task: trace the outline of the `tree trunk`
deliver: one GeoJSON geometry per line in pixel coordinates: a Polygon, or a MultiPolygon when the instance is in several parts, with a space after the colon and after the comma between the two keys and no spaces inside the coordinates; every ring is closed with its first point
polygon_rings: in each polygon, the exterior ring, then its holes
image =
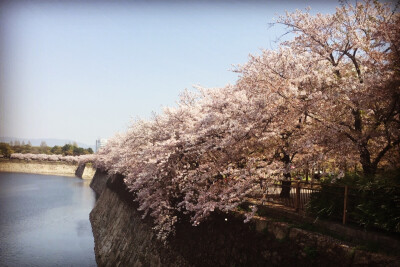
{"type": "Polygon", "coordinates": [[[285,164],[285,167],[284,180],[282,180],[281,190],[280,197],[283,198],[289,198],[290,196],[291,182],[290,163],[290,157],[287,155],[285,155],[282,160],[285,164]]]}
{"type": "Polygon", "coordinates": [[[369,151],[367,147],[367,144],[363,142],[359,145],[360,161],[361,164],[363,169],[363,173],[365,177],[370,177],[374,176],[376,172],[377,166],[371,162],[371,157],[369,151]]]}
{"type": "Polygon", "coordinates": [[[309,178],[309,170],[308,165],[307,163],[307,168],[305,170],[306,181],[308,184],[309,178]]]}
{"type": "MultiPolygon", "coordinates": [[[[363,173],[365,177],[371,177],[375,175],[377,167],[377,164],[373,164],[371,161],[371,157],[370,153],[368,149],[368,138],[367,140],[363,140],[359,143],[358,144],[358,148],[360,156],[360,162],[362,166],[363,170],[363,173]]],[[[361,114],[361,110],[357,109],[358,110],[353,110],[352,113],[354,117],[354,128],[358,134],[359,137],[362,136],[363,128],[362,118],[361,114]]]]}
{"type": "Polygon", "coordinates": [[[282,180],[281,190],[280,197],[283,198],[289,198],[290,196],[291,185],[291,181],[290,180],[288,181],[282,180]]]}

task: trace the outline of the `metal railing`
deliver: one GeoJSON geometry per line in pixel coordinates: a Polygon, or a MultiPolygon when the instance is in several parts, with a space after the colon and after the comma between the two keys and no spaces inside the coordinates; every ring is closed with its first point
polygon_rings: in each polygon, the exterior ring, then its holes
{"type": "Polygon", "coordinates": [[[274,208],[290,210],[304,215],[341,222],[343,225],[350,224],[370,229],[382,230],[388,232],[400,234],[399,226],[400,210],[400,187],[394,185],[368,184],[355,186],[321,183],[311,183],[303,181],[283,181],[271,185],[265,186],[261,182],[260,191],[251,198],[256,202],[262,205],[278,204],[274,208]]]}
{"type": "MultiPolygon", "coordinates": [[[[286,185],[278,183],[272,185],[265,188],[262,200],[262,202],[266,202],[283,205],[283,206],[291,208],[295,211],[299,213],[305,213],[307,209],[307,205],[311,199],[312,195],[318,192],[321,192],[322,188],[321,183],[312,183],[300,181],[292,181],[290,184],[286,185]],[[287,192],[283,195],[282,192],[287,192]]],[[[335,186],[333,185],[328,187],[324,186],[324,193],[332,195],[332,200],[341,200],[342,204],[341,218],[335,218],[341,220],[343,224],[346,224],[347,218],[347,208],[349,201],[349,197],[352,197],[354,195],[349,195],[349,186],[335,186]]]]}

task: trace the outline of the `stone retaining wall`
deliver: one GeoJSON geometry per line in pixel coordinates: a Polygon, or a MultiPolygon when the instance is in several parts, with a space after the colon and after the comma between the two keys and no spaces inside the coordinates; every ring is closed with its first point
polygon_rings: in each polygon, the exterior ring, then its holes
{"type": "Polygon", "coordinates": [[[226,214],[215,214],[195,228],[182,217],[177,225],[175,236],[171,237],[166,246],[159,241],[152,230],[152,219],[142,219],[142,214],[137,210],[131,194],[127,191],[121,175],[116,175],[109,177],[103,171],[94,177],[92,184],[96,186],[96,192],[102,192],[90,215],[95,241],[95,250],[97,265],[102,266],[324,266],[397,266],[398,258],[363,251],[327,236],[291,227],[289,224],[265,218],[256,218],[249,223],[244,224],[242,215],[238,213],[226,214]]]}
{"type": "Polygon", "coordinates": [[[95,175],[96,169],[93,168],[91,163],[89,163],[85,165],[84,171],[81,178],[84,179],[93,179],[94,175],[95,175]]]}
{"type": "Polygon", "coordinates": [[[76,176],[83,179],[92,179],[94,176],[96,171],[89,162],[88,164],[80,164],[77,168],[75,172],[75,176],[76,176]]]}
{"type": "Polygon", "coordinates": [[[0,172],[9,172],[26,173],[39,174],[50,175],[78,177],[84,179],[92,179],[94,175],[95,171],[91,166],[84,166],[86,165],[79,166],[75,164],[63,162],[39,161],[12,160],[1,159],[0,162],[0,172]]]}
{"type": "Polygon", "coordinates": [[[51,162],[29,161],[18,161],[0,160],[0,172],[13,172],[26,173],[41,174],[50,175],[71,176],[75,176],[75,172],[77,168],[77,164],[71,164],[60,162],[51,162]]]}
{"type": "Polygon", "coordinates": [[[97,196],[100,196],[102,192],[106,187],[107,180],[109,179],[108,173],[99,169],[97,169],[90,184],[90,186],[95,192],[97,196]]]}

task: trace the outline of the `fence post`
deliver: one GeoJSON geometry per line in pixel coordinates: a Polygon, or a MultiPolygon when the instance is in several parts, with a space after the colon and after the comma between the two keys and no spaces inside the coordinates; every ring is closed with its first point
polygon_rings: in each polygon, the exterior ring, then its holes
{"type": "Polygon", "coordinates": [[[343,216],[343,225],[347,224],[346,223],[347,206],[348,191],[348,187],[346,184],[344,188],[345,189],[344,194],[344,201],[343,216]]]}
{"type": "Polygon", "coordinates": [[[300,183],[298,180],[296,183],[296,189],[295,202],[295,206],[296,212],[299,212],[300,208],[300,183]]]}

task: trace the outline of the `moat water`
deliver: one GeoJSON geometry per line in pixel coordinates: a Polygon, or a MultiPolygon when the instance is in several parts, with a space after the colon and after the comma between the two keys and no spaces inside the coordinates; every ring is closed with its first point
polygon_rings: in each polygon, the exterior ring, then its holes
{"type": "Polygon", "coordinates": [[[90,181],[71,177],[13,173],[0,173],[0,266],[96,266],[94,251],[94,241],[89,218],[89,214],[95,203],[95,195],[89,186],[90,181]]]}

